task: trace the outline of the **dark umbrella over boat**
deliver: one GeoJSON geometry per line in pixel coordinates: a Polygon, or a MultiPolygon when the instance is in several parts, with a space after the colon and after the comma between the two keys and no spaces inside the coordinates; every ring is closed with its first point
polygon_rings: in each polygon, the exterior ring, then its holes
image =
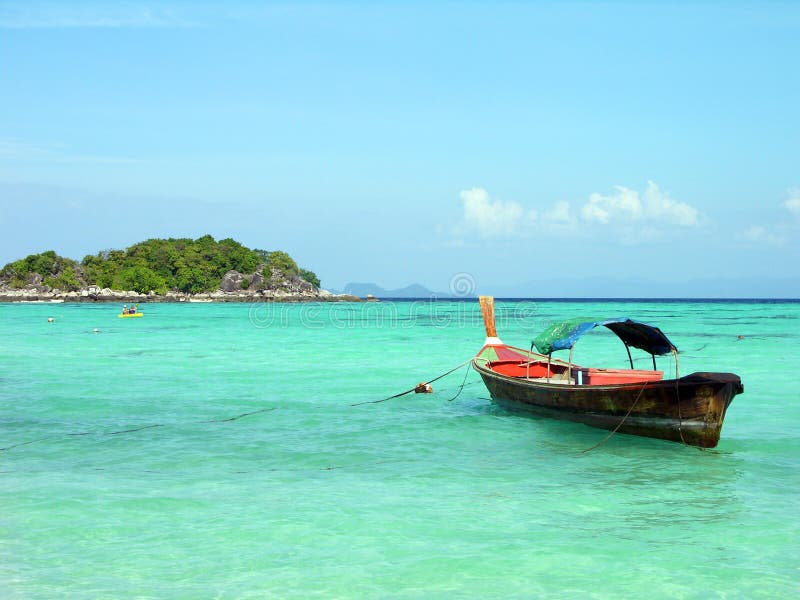
{"type": "Polygon", "coordinates": [[[574,319],[554,325],[534,339],[530,350],[508,346],[498,338],[495,326],[493,297],[483,296],[480,300],[487,337],[483,347],[471,363],[481,376],[494,402],[506,408],[524,410],[541,416],[577,422],[622,433],[656,438],[709,448],[717,445],[726,411],[734,396],[744,392],[740,377],[731,373],[698,372],[682,377],[678,377],[678,351],[663,332],[656,327],[627,318],[596,320],[574,319]],[[581,336],[600,326],[606,327],[616,334],[626,347],[631,369],[603,369],[580,366],[572,363],[572,349],[581,336]],[[652,354],[653,370],[634,369],[630,351],[631,346],[652,354]],[[674,355],[676,375],[674,379],[663,379],[663,371],[656,370],[655,356],[674,355]],[[554,351],[570,349],[568,361],[553,358],[554,351]]]}

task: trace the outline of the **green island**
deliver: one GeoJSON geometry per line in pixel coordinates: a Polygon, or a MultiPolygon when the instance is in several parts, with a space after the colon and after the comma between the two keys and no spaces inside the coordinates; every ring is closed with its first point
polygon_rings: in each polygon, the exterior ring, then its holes
{"type": "Polygon", "coordinates": [[[314,272],[300,267],[288,253],[279,250],[271,251],[249,248],[230,238],[217,241],[209,234],[196,239],[184,238],[152,239],[137,243],[123,250],[111,249],[85,256],[80,262],[59,255],[53,250],[31,255],[5,265],[0,272],[0,301],[31,300],[60,300],[93,301],[146,298],[155,301],[184,301],[193,297],[211,301],[246,301],[256,299],[289,300],[352,300],[357,298],[337,296],[320,289],[320,280],[314,272]]]}

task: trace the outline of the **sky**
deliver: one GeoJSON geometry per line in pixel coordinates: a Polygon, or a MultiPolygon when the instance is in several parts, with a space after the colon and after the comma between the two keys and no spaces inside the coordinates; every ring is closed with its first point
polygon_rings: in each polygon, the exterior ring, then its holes
{"type": "Polygon", "coordinates": [[[342,289],[348,282],[373,282],[388,289],[419,283],[433,290],[539,297],[564,296],[800,297],[800,2],[143,2],[0,1],[0,265],[49,248],[71,259],[155,237],[231,237],[250,247],[284,250],[320,277],[324,288],[342,289]]]}

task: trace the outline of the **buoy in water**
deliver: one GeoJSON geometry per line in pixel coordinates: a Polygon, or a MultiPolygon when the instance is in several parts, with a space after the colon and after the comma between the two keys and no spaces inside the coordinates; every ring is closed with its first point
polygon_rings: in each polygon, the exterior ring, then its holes
{"type": "Polygon", "coordinates": [[[414,389],[415,393],[433,393],[433,389],[431,385],[423,382],[421,382],[414,389]]]}
{"type": "Polygon", "coordinates": [[[50,317],[48,317],[47,321],[50,323],[54,322],[54,318],[50,317]]]}
{"type": "Polygon", "coordinates": [[[93,333],[97,334],[98,332],[99,334],[99,330],[98,328],[94,328],[93,331],[93,333]]]}

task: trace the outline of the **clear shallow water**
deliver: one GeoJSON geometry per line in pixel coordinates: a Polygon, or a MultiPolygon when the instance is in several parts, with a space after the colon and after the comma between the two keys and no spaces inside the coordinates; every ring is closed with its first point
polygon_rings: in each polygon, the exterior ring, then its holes
{"type": "MultiPolygon", "coordinates": [[[[607,434],[581,425],[516,416],[492,405],[476,373],[470,373],[461,396],[451,402],[467,372],[463,369],[433,384],[436,392],[351,408],[352,403],[386,397],[449,370],[478,351],[484,336],[477,302],[398,303],[286,305],[141,305],[145,319],[117,319],[115,305],[0,305],[0,598],[382,597],[387,598],[475,597],[796,597],[800,591],[800,411],[795,383],[800,360],[800,303],[613,302],[498,302],[498,330],[505,342],[525,347],[550,321],[576,316],[629,316],[659,325],[681,350],[680,373],[712,369],[740,373],[746,390],[730,407],[719,446],[712,452],[618,434],[589,454],[583,454],[607,434]]],[[[628,357],[616,339],[598,332],[576,345],[575,361],[624,367],[628,357]]],[[[658,367],[673,372],[668,359],[658,367]]]]}

